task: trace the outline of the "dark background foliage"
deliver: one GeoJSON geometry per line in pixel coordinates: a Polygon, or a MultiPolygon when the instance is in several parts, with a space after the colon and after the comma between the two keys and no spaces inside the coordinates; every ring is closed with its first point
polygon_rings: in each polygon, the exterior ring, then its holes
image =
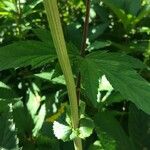
{"type": "MultiPolygon", "coordinates": [[[[58,4],[65,37],[74,75],[76,81],[79,70],[81,72],[82,82],[80,99],[86,103],[85,114],[94,120],[95,127],[92,134],[87,138],[83,140],[84,150],[146,150],[150,149],[150,88],[149,84],[150,78],[150,0],[91,0],[90,18],[86,54],[85,59],[80,56],[80,52],[82,39],[83,26],[86,12],[85,1],[79,0],[59,0],[58,4]]],[[[63,118],[65,111],[65,106],[68,102],[67,92],[63,75],[56,54],[43,5],[42,0],[0,0],[0,102],[0,148],[8,149],[39,150],[50,149],[58,150],[73,149],[73,145],[72,141],[65,142],[57,139],[54,135],[52,127],[54,121],[63,118]]]]}

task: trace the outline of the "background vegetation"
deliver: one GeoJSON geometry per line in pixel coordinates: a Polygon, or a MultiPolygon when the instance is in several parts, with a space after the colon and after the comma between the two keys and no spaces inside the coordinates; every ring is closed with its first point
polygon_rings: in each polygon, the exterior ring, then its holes
{"type": "Polygon", "coordinates": [[[80,108],[81,125],[78,132],[72,130],[69,125],[70,121],[68,99],[66,85],[57,57],[49,29],[47,20],[42,0],[0,0],[0,103],[0,149],[29,150],[48,150],[46,149],[59,150],[74,149],[72,139],[77,135],[83,139],[83,149],[88,150],[146,150],[150,149],[150,87],[149,83],[150,79],[150,0],[91,0],[89,27],[87,45],[84,58],[80,56],[80,51],[82,43],[82,33],[86,10],[85,1],[79,0],[59,0],[58,4],[65,37],[74,75],[77,83],[79,71],[81,73],[80,108]]]}

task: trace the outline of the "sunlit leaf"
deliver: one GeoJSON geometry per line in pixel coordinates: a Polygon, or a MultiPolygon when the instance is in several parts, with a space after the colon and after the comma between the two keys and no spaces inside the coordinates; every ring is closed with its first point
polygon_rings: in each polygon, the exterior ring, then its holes
{"type": "Polygon", "coordinates": [[[95,52],[88,55],[83,59],[81,59],[81,64],[80,62],[81,67],[81,71],[83,78],[83,85],[92,103],[96,106],[97,104],[97,97],[98,81],[100,76],[105,75],[115,90],[120,92],[122,96],[128,100],[129,100],[136,104],[137,108],[138,107],[147,113],[150,114],[150,108],[149,110],[150,104],[150,99],[149,101],[150,95],[150,87],[149,83],[144,80],[134,69],[135,68],[141,68],[145,66],[140,62],[140,61],[128,56],[116,53],[95,52]]]}
{"type": "Polygon", "coordinates": [[[81,118],[80,121],[79,133],[79,137],[84,139],[88,137],[92,134],[94,128],[94,124],[93,120],[87,117],[83,117],[85,118],[81,118]]]}
{"type": "Polygon", "coordinates": [[[54,135],[59,139],[64,140],[62,141],[66,141],[70,140],[70,136],[72,132],[72,131],[71,127],[64,125],[56,121],[55,121],[53,125],[53,127],[54,135]]]}

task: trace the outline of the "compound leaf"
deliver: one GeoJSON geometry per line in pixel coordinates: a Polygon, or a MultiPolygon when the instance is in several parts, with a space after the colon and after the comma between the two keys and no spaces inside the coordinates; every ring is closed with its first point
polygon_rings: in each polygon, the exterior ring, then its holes
{"type": "Polygon", "coordinates": [[[89,98],[94,105],[97,106],[97,97],[98,81],[100,76],[105,75],[108,80],[115,90],[120,92],[122,96],[128,100],[132,101],[136,106],[144,111],[149,114],[150,114],[150,87],[149,83],[142,78],[134,69],[135,68],[141,68],[145,66],[138,60],[129,56],[117,53],[96,52],[88,55],[83,59],[83,57],[80,61],[80,64],[81,72],[83,80],[82,82],[84,88],[88,94],[89,98]]]}
{"type": "Polygon", "coordinates": [[[54,60],[57,57],[55,51],[53,47],[50,47],[46,44],[42,42],[36,41],[20,41],[22,42],[17,42],[0,48],[0,71],[3,70],[11,68],[15,68],[28,66],[30,65],[34,67],[37,67],[54,60]]]}

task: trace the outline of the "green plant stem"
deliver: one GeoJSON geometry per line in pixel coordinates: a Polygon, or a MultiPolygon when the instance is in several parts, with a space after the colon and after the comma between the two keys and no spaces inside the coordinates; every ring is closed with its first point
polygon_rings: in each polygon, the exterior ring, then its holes
{"type": "MultiPolygon", "coordinates": [[[[44,0],[44,4],[47,15],[48,20],[50,28],[52,35],[53,40],[56,50],[58,58],[59,61],[65,78],[68,92],[68,94],[70,102],[71,116],[72,126],[74,129],[78,128],[79,123],[79,119],[78,106],[77,101],[76,88],[75,84],[71,67],[68,55],[64,37],[60,19],[57,3],[57,0],[44,0]]],[[[82,150],[82,143],[80,138],[76,138],[74,141],[74,144],[75,150],[82,150]]]]}

